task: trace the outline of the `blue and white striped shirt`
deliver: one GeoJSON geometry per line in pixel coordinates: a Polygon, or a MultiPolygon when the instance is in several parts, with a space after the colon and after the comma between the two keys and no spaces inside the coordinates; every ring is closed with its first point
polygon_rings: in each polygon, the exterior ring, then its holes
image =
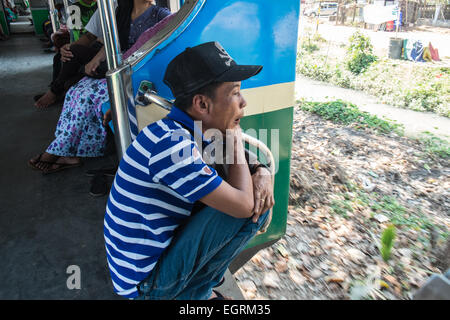
{"type": "Polygon", "coordinates": [[[114,289],[119,295],[132,299],[138,295],[137,284],[148,277],[165,248],[170,244],[174,231],[185,218],[189,217],[194,203],[217,188],[223,182],[214,169],[204,162],[194,138],[181,124],[194,131],[194,121],[185,113],[174,106],[168,117],[150,125],[143,129],[127,150],[121,161],[112,186],[107,204],[104,222],[104,234],[107,259],[114,289]]]}

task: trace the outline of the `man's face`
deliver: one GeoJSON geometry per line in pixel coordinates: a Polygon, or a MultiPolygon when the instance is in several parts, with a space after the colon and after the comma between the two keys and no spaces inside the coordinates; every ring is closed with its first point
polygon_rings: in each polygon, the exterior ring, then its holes
{"type": "Polygon", "coordinates": [[[203,124],[210,128],[214,128],[219,130],[225,134],[227,129],[234,129],[240,124],[240,120],[244,115],[244,109],[246,106],[246,102],[240,92],[241,82],[224,82],[216,88],[214,99],[212,99],[209,115],[207,121],[203,124]]]}

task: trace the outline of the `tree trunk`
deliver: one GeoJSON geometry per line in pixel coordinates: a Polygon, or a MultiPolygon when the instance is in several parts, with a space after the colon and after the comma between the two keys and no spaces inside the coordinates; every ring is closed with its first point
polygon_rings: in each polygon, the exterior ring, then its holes
{"type": "Polygon", "coordinates": [[[355,2],[353,6],[353,11],[352,24],[353,24],[355,20],[356,10],[356,4],[357,0],[355,0],[355,2]]]}
{"type": "Polygon", "coordinates": [[[405,12],[406,10],[405,15],[406,15],[405,19],[406,27],[409,27],[408,14],[408,6],[409,2],[410,1],[406,0],[406,5],[405,12]]]}
{"type": "Polygon", "coordinates": [[[338,0],[338,6],[337,10],[336,17],[335,25],[338,25],[339,14],[341,5],[341,0],[338,0]]]}
{"type": "Polygon", "coordinates": [[[441,4],[436,4],[436,6],[433,22],[432,24],[435,25],[436,25],[436,24],[438,20],[441,8],[441,4]]]}

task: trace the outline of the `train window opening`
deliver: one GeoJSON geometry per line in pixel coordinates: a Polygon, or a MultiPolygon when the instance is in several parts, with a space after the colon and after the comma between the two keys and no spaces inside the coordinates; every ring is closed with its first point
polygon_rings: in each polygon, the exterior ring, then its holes
{"type": "Polygon", "coordinates": [[[34,31],[33,23],[29,1],[27,0],[2,0],[3,10],[6,19],[9,26],[9,33],[29,33],[34,31]]]}
{"type": "Polygon", "coordinates": [[[170,9],[172,13],[171,17],[166,17],[167,21],[162,21],[157,25],[155,27],[157,32],[149,32],[146,36],[144,33],[138,41],[140,44],[138,49],[137,47],[132,54],[123,56],[128,61],[125,61],[133,66],[140,62],[148,54],[172,34],[186,19],[191,13],[200,0],[188,0],[184,1],[176,0],[161,0],[156,2],[157,5],[166,7],[170,9]]]}

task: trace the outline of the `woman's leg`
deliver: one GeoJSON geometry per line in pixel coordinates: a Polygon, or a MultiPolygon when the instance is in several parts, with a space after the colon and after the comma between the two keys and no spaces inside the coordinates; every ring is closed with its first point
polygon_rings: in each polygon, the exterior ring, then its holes
{"type": "Polygon", "coordinates": [[[172,242],[160,258],[155,268],[147,279],[137,287],[141,293],[140,299],[185,299],[189,300],[204,299],[211,297],[213,287],[219,283],[230,263],[256,233],[267,218],[268,212],[262,215],[256,224],[250,219],[238,219],[208,207],[190,217],[187,223],[178,230],[172,242]]]}
{"type": "Polygon", "coordinates": [[[74,57],[70,61],[62,63],[61,69],[55,80],[52,83],[50,88],[41,98],[36,101],[35,106],[39,108],[45,108],[49,106],[55,102],[58,96],[64,93],[65,89],[65,82],[71,79],[79,73],[81,67],[87,63],[97,54],[100,49],[98,45],[93,45],[89,47],[81,45],[74,45],[70,47],[74,57]]]}
{"type": "Polygon", "coordinates": [[[70,88],[66,95],[63,107],[55,132],[55,138],[50,144],[44,153],[31,159],[29,162],[32,167],[43,171],[56,170],[65,165],[75,165],[81,163],[80,157],[97,157],[103,155],[106,143],[106,131],[102,124],[103,118],[101,110],[101,105],[108,99],[107,88],[105,79],[94,79],[86,77],[81,80],[74,86],[70,88]]]}

